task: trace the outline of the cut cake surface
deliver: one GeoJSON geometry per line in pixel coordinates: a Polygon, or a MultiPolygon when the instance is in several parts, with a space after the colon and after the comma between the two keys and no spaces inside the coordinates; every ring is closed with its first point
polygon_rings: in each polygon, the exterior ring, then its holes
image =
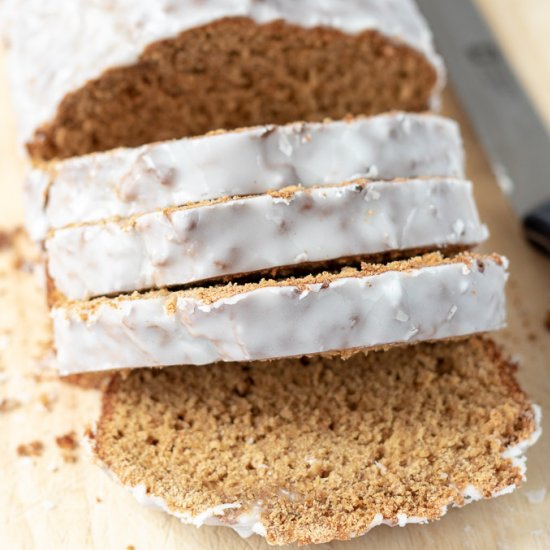
{"type": "Polygon", "coordinates": [[[131,146],[188,135],[198,135],[215,129],[304,120],[321,120],[325,117],[340,118],[348,114],[370,114],[395,109],[413,111],[426,110],[432,101],[438,98],[443,78],[442,62],[434,51],[431,33],[413,0],[325,0],[322,4],[315,0],[175,0],[100,2],[64,0],[7,0],[2,12],[10,72],[23,138],[33,159],[65,158],[124,145],[131,146]]]}
{"type": "Polygon", "coordinates": [[[525,465],[524,450],[535,441],[539,433],[537,413],[514,380],[514,368],[502,358],[492,342],[478,337],[455,342],[437,343],[355,355],[346,361],[324,357],[280,360],[273,363],[245,363],[135,371],[127,377],[116,377],[104,396],[103,409],[93,444],[101,464],[146,503],[155,504],[189,523],[231,526],[245,536],[258,532],[272,544],[317,543],[359,536],[378,524],[401,525],[439,519],[449,507],[510,492],[524,479],[525,465]]]}

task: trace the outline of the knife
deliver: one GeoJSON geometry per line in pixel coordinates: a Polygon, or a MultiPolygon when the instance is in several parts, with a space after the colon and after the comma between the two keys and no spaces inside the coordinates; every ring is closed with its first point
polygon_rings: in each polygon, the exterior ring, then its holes
{"type": "Polygon", "coordinates": [[[504,193],[508,196],[521,219],[526,236],[534,245],[550,254],[550,135],[506,60],[495,38],[477,7],[469,0],[417,0],[418,5],[431,26],[437,47],[445,59],[451,83],[468,114],[478,138],[487,152],[497,180],[504,193]]]}

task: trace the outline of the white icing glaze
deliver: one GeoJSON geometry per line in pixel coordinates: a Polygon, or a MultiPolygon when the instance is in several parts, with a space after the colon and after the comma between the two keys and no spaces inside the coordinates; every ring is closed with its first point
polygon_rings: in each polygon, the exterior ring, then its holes
{"type": "Polygon", "coordinates": [[[53,118],[59,104],[68,93],[78,89],[110,68],[134,64],[146,46],[158,40],[174,37],[182,31],[226,17],[247,17],[260,24],[280,19],[304,27],[329,26],[351,34],[374,29],[394,40],[400,41],[421,52],[434,66],[439,75],[439,82],[432,94],[436,102],[444,79],[442,61],[434,50],[431,31],[412,0],[299,0],[205,0],[198,2],[194,0],[83,0],[5,0],[3,8],[3,31],[9,51],[8,60],[22,137],[28,141],[36,129],[53,118]]]}
{"type": "Polygon", "coordinates": [[[462,491],[462,495],[464,499],[471,502],[483,499],[482,493],[476,487],[469,483],[462,491]]]}
{"type": "Polygon", "coordinates": [[[283,285],[274,283],[244,291],[208,304],[185,292],[157,293],[57,306],[52,311],[59,369],[62,374],[103,370],[184,364],[202,364],[224,361],[254,360],[421,341],[453,337],[498,329],[505,324],[505,301],[506,261],[500,266],[492,257],[486,257],[482,263],[473,259],[469,266],[461,262],[355,277],[344,277],[325,284],[283,285]],[[404,312],[408,320],[398,320],[398,311],[404,312]]]}
{"type": "Polygon", "coordinates": [[[38,170],[33,171],[26,183],[27,201],[31,207],[27,217],[29,230],[34,239],[44,238],[47,227],[59,228],[70,224],[97,221],[112,217],[126,217],[165,208],[228,196],[257,194],[294,185],[309,186],[335,184],[360,177],[386,179],[401,177],[464,177],[464,152],[458,125],[453,121],[433,115],[391,113],[383,115],[322,123],[296,123],[283,126],[261,126],[238,131],[158,143],[131,149],[126,148],[72,159],[49,165],[55,176],[52,181],[38,170]]]}
{"type": "Polygon", "coordinates": [[[239,509],[243,506],[239,503],[223,503],[207,509],[195,516],[188,513],[176,512],[168,508],[164,500],[160,497],[149,494],[146,488],[142,483],[130,488],[131,493],[141,505],[162,510],[178,518],[184,523],[190,524],[200,527],[204,525],[213,526],[221,526],[230,527],[236,531],[241,537],[247,538],[254,534],[266,537],[266,530],[260,519],[261,509],[258,505],[251,507],[246,511],[229,521],[223,519],[226,510],[235,509],[239,509]]]}
{"type": "Polygon", "coordinates": [[[23,182],[24,209],[25,225],[30,237],[36,241],[42,241],[48,233],[50,226],[46,211],[46,206],[48,194],[49,178],[46,172],[31,168],[27,172],[23,182]]]}
{"type": "Polygon", "coordinates": [[[509,447],[503,454],[504,458],[510,459],[514,465],[519,469],[524,479],[525,479],[526,467],[526,459],[524,454],[527,449],[528,448],[536,443],[542,434],[542,409],[537,405],[533,405],[533,409],[536,429],[531,435],[529,439],[520,442],[516,445],[509,447]]]}
{"type": "Polygon", "coordinates": [[[132,224],[113,222],[88,226],[75,226],[56,231],[46,242],[49,261],[49,272],[58,290],[70,299],[84,299],[89,297],[190,283],[225,275],[244,273],[307,262],[325,261],[347,256],[373,254],[390,251],[450,245],[474,245],[486,239],[487,231],[479,219],[472,195],[470,182],[459,180],[418,180],[351,183],[345,186],[323,187],[297,192],[285,200],[269,195],[258,195],[238,200],[169,211],[159,211],[139,216],[132,224]]]}
{"type": "MultiPolygon", "coordinates": [[[[243,538],[247,538],[255,534],[265,537],[267,533],[265,528],[260,519],[261,509],[257,504],[230,521],[224,521],[225,510],[242,508],[240,503],[233,503],[221,504],[205,510],[198,515],[194,516],[189,513],[184,513],[176,512],[170,509],[162,498],[149,494],[143,483],[130,488],[131,493],[141,505],[151,508],[159,509],[176,517],[184,523],[200,527],[204,525],[229,527],[236,531],[243,538]]],[[[108,472],[111,476],[118,480],[112,472],[108,472]]]]}
{"type": "MultiPolygon", "coordinates": [[[[206,510],[198,516],[193,516],[188,513],[177,512],[170,509],[162,498],[148,493],[144,485],[140,484],[133,487],[126,486],[141,505],[162,510],[167,513],[178,518],[184,523],[192,524],[198,527],[202,525],[227,526],[233,528],[242,538],[247,538],[253,534],[257,534],[264,537],[267,535],[267,529],[261,521],[262,508],[258,502],[246,512],[238,516],[235,523],[227,523],[220,519],[226,509],[241,508],[241,503],[221,504],[206,510]]],[[[514,457],[519,458],[520,470],[524,477],[526,460],[525,453],[528,448],[535,444],[542,432],[541,423],[541,410],[539,406],[533,404],[533,411],[535,419],[535,430],[529,438],[505,450],[503,454],[504,458],[514,457]]],[[[429,518],[409,516],[403,513],[397,513],[396,520],[384,518],[383,514],[378,513],[365,531],[358,533],[349,533],[349,538],[356,538],[362,536],[375,527],[382,525],[403,527],[409,524],[429,524],[429,518]]],[[[466,504],[481,500],[484,498],[480,490],[470,483],[461,492],[466,504]]],[[[518,488],[514,483],[490,494],[491,499],[511,493],[518,488]]],[[[111,471],[104,467],[104,471],[111,477],[120,483],[118,477],[111,471]]],[[[440,517],[447,513],[449,506],[442,506],[440,517]]],[[[451,503],[450,506],[459,507],[459,503],[451,503]]],[[[518,467],[518,463],[513,465],[518,467]]]]}

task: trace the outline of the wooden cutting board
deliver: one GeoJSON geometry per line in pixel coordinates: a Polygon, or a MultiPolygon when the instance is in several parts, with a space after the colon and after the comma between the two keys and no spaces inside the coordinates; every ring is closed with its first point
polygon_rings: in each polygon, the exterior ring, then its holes
{"type": "MultiPolygon", "coordinates": [[[[46,310],[41,291],[30,272],[33,253],[20,235],[0,234],[0,548],[5,549],[153,549],[192,550],[266,548],[265,542],[257,536],[244,540],[228,529],[185,526],[164,513],[140,507],[128,493],[92,464],[81,446],[71,449],[71,441],[80,439],[85,426],[93,422],[98,412],[99,392],[60,382],[51,371],[51,359],[46,353],[50,336],[46,310]],[[17,447],[34,442],[44,446],[39,456],[21,456],[27,449],[17,447]],[[57,439],[74,431],[74,436],[57,439]]],[[[482,216],[493,236],[484,248],[506,254],[511,259],[511,278],[509,286],[509,327],[497,337],[520,362],[519,379],[550,419],[550,328],[545,327],[545,320],[550,313],[550,262],[524,244],[515,217],[495,183],[486,160],[462,112],[450,94],[445,97],[445,113],[461,122],[466,143],[469,175],[473,181],[482,216]]],[[[351,550],[362,548],[391,549],[550,549],[550,432],[528,454],[528,483],[514,494],[451,511],[444,519],[429,526],[412,525],[402,528],[381,527],[352,542],[321,545],[317,548],[351,550]]],[[[511,58],[550,123],[550,50],[546,45],[546,35],[550,27],[550,2],[541,0],[480,0],[511,58]]],[[[0,227],[9,232],[22,223],[21,181],[24,167],[16,145],[14,121],[8,96],[3,55],[0,51],[0,227]]]]}

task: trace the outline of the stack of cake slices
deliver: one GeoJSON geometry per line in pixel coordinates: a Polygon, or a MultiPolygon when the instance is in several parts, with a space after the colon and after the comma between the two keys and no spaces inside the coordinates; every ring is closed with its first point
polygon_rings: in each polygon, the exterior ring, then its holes
{"type": "Polygon", "coordinates": [[[244,536],[257,532],[273,544],[321,542],[358,536],[379,524],[402,525],[440,518],[449,507],[510,492],[525,478],[525,451],[540,434],[538,412],[516,383],[512,367],[484,334],[505,325],[506,258],[471,251],[488,237],[464,174],[462,138],[455,122],[423,111],[437,104],[444,74],[427,26],[411,0],[270,0],[119,2],[7,0],[5,5],[12,74],[25,142],[34,164],[25,184],[29,232],[43,247],[59,370],[62,375],[134,369],[114,376],[104,394],[102,414],[90,441],[99,462],[141,500],[157,505],[188,523],[231,526],[244,536]]]}
{"type": "Polygon", "coordinates": [[[33,219],[44,233],[50,298],[60,370],[65,374],[140,367],[268,359],[322,353],[339,353],[403,343],[450,338],[497,329],[503,325],[506,261],[497,255],[482,256],[464,252],[488,236],[478,217],[470,183],[464,180],[462,145],[456,123],[433,115],[396,113],[331,122],[258,127],[78,157],[43,166],[30,176],[30,193],[47,198],[33,219]]]}

